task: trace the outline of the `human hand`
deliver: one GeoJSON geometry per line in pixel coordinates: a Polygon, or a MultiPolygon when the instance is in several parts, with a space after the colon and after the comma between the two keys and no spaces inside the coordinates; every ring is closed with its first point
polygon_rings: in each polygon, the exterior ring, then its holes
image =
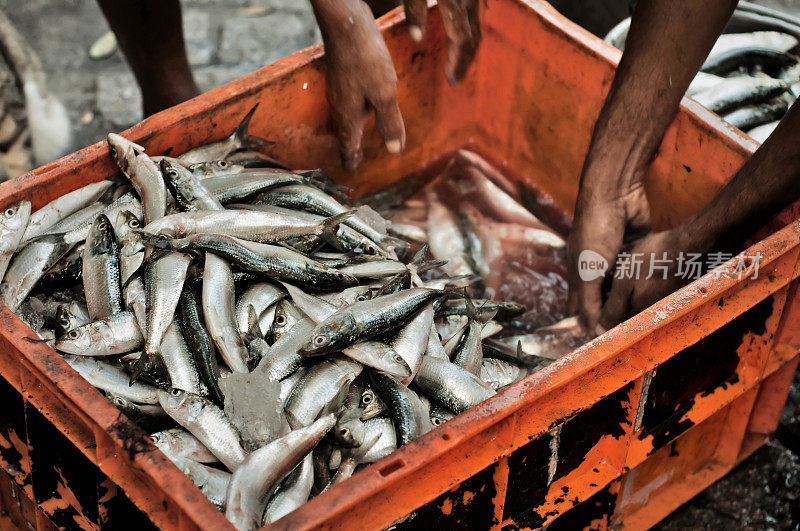
{"type": "MultiPolygon", "coordinates": [[[[448,57],[445,69],[445,75],[450,85],[456,85],[464,76],[475,56],[482,37],[479,13],[479,0],[439,0],[438,4],[448,44],[448,57]]],[[[427,0],[404,0],[404,4],[409,34],[414,41],[419,42],[423,38],[427,25],[427,0]]]]}
{"type": "Polygon", "coordinates": [[[585,280],[581,278],[581,262],[594,257],[581,254],[587,251],[592,251],[601,257],[610,269],[614,266],[617,256],[625,242],[647,232],[650,224],[649,207],[641,182],[623,194],[617,193],[612,185],[606,185],[604,190],[596,190],[600,185],[592,185],[592,179],[584,175],[578,200],[572,229],[567,242],[567,255],[569,294],[569,315],[579,315],[586,330],[592,333],[601,333],[603,329],[598,329],[603,305],[601,291],[604,275],[585,280]]]}
{"type": "Polygon", "coordinates": [[[676,273],[679,262],[678,256],[687,249],[682,245],[679,229],[649,234],[637,242],[624,257],[620,263],[607,300],[603,307],[600,322],[603,327],[608,329],[625,320],[628,316],[638,313],[679,288],[688,281],[676,273]]]}
{"type": "Polygon", "coordinates": [[[320,20],[320,26],[325,40],[327,71],[326,93],[337,129],[343,165],[348,171],[354,171],[363,158],[362,147],[363,131],[371,109],[375,111],[376,124],[389,153],[399,153],[405,146],[405,128],[397,101],[397,78],[390,54],[366,4],[360,0],[348,0],[335,9],[340,10],[330,19],[320,20]]]}

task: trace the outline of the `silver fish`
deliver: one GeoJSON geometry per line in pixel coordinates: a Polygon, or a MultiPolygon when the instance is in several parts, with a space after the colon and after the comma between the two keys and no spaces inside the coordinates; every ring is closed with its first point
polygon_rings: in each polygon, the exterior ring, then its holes
{"type": "Polygon", "coordinates": [[[183,458],[202,463],[213,463],[219,460],[195,437],[190,433],[180,428],[173,428],[151,434],[150,437],[154,444],[171,459],[179,458],[183,458]]]}
{"type": "Polygon", "coordinates": [[[2,280],[5,274],[13,254],[16,252],[23,238],[29,223],[31,208],[31,203],[28,201],[20,201],[5,208],[0,215],[0,280],[2,280]]]}
{"type": "Polygon", "coordinates": [[[74,369],[91,384],[96,387],[140,404],[159,404],[158,388],[141,382],[136,382],[129,386],[129,378],[127,373],[120,368],[90,357],[66,355],[62,358],[74,369]]]}
{"type": "Polygon", "coordinates": [[[83,252],[82,270],[83,274],[83,285],[90,317],[94,320],[106,318],[121,311],[123,307],[120,278],[120,249],[112,226],[108,218],[101,214],[93,222],[87,242],[83,252]]]}
{"type": "Polygon", "coordinates": [[[130,312],[120,312],[103,319],[94,321],[71,330],[56,340],[54,348],[59,351],[82,356],[108,356],[132,352],[142,347],[144,341],[134,314],[130,312]]]}
{"type": "Polygon", "coordinates": [[[287,476],[305,457],[333,426],[335,422],[335,415],[329,414],[317,420],[308,426],[294,430],[286,435],[251,453],[234,473],[230,483],[227,495],[225,516],[239,531],[248,531],[256,529],[261,525],[261,517],[267,502],[267,496],[283,478],[287,476]]]}
{"type": "Polygon", "coordinates": [[[97,183],[93,183],[66,194],[55,199],[32,214],[24,233],[22,240],[24,242],[46,233],[53,226],[68,216],[90,205],[96,201],[112,186],[111,182],[106,180],[97,183]]]}
{"type": "Polygon", "coordinates": [[[304,504],[309,498],[314,481],[313,459],[310,452],[286,479],[277,491],[270,499],[265,510],[261,524],[265,526],[279,519],[304,504]]]}
{"type": "Polygon", "coordinates": [[[108,140],[112,156],[123,172],[130,180],[142,201],[143,213],[143,220],[146,225],[164,216],[167,203],[167,193],[163,178],[157,166],[144,152],[143,148],[114,133],[109,133],[108,140]]]}
{"type": "Polygon", "coordinates": [[[222,410],[205,398],[173,387],[170,391],[158,390],[158,401],[167,413],[177,422],[191,433],[231,471],[236,470],[245,458],[245,452],[242,447],[239,435],[222,410]]]}
{"type": "Polygon", "coordinates": [[[425,394],[456,413],[460,413],[494,395],[495,391],[473,374],[447,361],[425,355],[419,371],[413,383],[425,394]]]}

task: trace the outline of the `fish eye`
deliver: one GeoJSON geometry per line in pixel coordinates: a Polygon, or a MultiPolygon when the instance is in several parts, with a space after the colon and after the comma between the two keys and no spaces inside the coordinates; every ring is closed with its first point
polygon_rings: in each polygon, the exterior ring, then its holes
{"type": "Polygon", "coordinates": [[[16,209],[13,207],[9,207],[4,211],[4,215],[7,217],[11,217],[16,214],[16,209]]]}
{"type": "Polygon", "coordinates": [[[119,397],[115,397],[114,402],[119,406],[123,406],[125,405],[125,401],[121,398],[119,397]]]}
{"type": "Polygon", "coordinates": [[[313,339],[314,344],[319,345],[323,345],[327,343],[328,339],[326,335],[321,334],[316,336],[313,339]]]}
{"type": "Polygon", "coordinates": [[[110,147],[110,154],[113,155],[111,156],[116,158],[117,154],[117,152],[115,148],[114,147],[110,147]]]}
{"type": "Polygon", "coordinates": [[[368,299],[366,297],[365,295],[360,295],[356,297],[356,301],[362,302],[368,299]]]}
{"type": "Polygon", "coordinates": [[[128,226],[132,228],[138,228],[140,225],[140,223],[137,218],[136,220],[135,218],[129,221],[128,226]]]}
{"type": "Polygon", "coordinates": [[[366,253],[372,255],[376,253],[376,249],[371,245],[367,245],[365,248],[366,253]]]}
{"type": "Polygon", "coordinates": [[[362,397],[362,403],[364,404],[368,404],[372,402],[372,398],[371,394],[367,393],[365,393],[362,397]]]}
{"type": "Polygon", "coordinates": [[[182,392],[180,389],[176,388],[172,388],[170,391],[170,394],[175,397],[176,397],[180,396],[182,392]]]}
{"type": "Polygon", "coordinates": [[[159,442],[159,436],[155,434],[153,434],[149,436],[149,437],[152,442],[157,443],[159,442]]]}
{"type": "Polygon", "coordinates": [[[394,360],[399,363],[403,363],[406,361],[398,354],[394,356],[394,360]]]}
{"type": "Polygon", "coordinates": [[[59,321],[59,324],[66,327],[67,325],[68,327],[70,323],[69,319],[65,318],[61,318],[59,321]]]}
{"type": "Polygon", "coordinates": [[[70,330],[72,331],[68,332],[68,337],[72,339],[77,339],[80,335],[80,333],[76,330],[70,330]]]}
{"type": "Polygon", "coordinates": [[[287,320],[285,316],[284,315],[280,315],[275,318],[275,322],[278,326],[282,326],[285,325],[287,320]]]}
{"type": "Polygon", "coordinates": [[[174,169],[170,169],[168,172],[168,174],[172,177],[176,177],[178,176],[178,172],[174,169]]]}
{"type": "Polygon", "coordinates": [[[104,222],[100,222],[97,226],[98,230],[105,230],[107,227],[106,223],[104,222]]]}
{"type": "Polygon", "coordinates": [[[218,166],[223,168],[228,166],[228,162],[223,160],[217,162],[218,166]]]}
{"type": "Polygon", "coordinates": [[[339,432],[342,437],[346,437],[349,433],[350,432],[349,428],[344,427],[346,428],[341,428],[339,432]]]}
{"type": "Polygon", "coordinates": [[[434,417],[430,419],[433,425],[438,426],[442,424],[443,423],[441,419],[438,417],[434,417]]]}

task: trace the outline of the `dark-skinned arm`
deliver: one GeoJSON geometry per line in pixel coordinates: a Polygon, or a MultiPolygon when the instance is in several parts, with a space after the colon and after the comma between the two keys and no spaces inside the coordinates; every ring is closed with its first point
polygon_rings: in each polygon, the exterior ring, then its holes
{"type": "Polygon", "coordinates": [[[677,256],[681,253],[705,253],[709,251],[734,252],[745,236],[753,233],[779,211],[800,197],[800,142],[796,141],[800,133],[800,105],[795,103],[772,134],[731,180],[705,208],[674,229],[648,235],[633,247],[629,253],[642,253],[642,271],[649,271],[649,256],[656,256],[659,260],[666,252],[670,266],[665,279],[663,273],[648,279],[615,279],[600,321],[607,327],[615,325],[630,315],[641,311],[687,282],[676,275],[677,256]]]}
{"type": "Polygon", "coordinates": [[[682,97],[735,8],[737,0],[718,0],[714,2],[698,2],[694,0],[640,0],[635,8],[625,50],[606,100],[595,126],[588,154],[583,168],[573,227],[568,243],[568,255],[571,313],[578,313],[589,330],[596,330],[602,307],[601,290],[602,278],[584,283],[578,276],[578,258],[582,250],[596,251],[612,265],[624,242],[645,234],[649,230],[650,216],[643,186],[643,178],[667,128],[673,119],[682,97]]]}
{"type": "Polygon", "coordinates": [[[355,170],[362,158],[362,136],[370,110],[374,108],[377,127],[384,140],[387,150],[392,153],[399,153],[405,145],[405,128],[397,101],[397,77],[390,54],[376,25],[369,7],[361,0],[311,0],[325,46],[325,60],[327,69],[326,92],[339,139],[343,166],[350,171],[355,170]]]}

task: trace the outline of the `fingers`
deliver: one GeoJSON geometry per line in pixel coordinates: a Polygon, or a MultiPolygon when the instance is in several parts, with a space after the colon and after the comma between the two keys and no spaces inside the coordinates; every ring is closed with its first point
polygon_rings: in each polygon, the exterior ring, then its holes
{"type": "Polygon", "coordinates": [[[334,122],[337,129],[337,135],[339,142],[342,162],[342,166],[348,171],[355,171],[363,158],[362,145],[362,140],[367,114],[364,101],[351,94],[349,98],[343,98],[329,97],[334,122]]]}
{"type": "Polygon", "coordinates": [[[375,110],[376,116],[376,125],[381,135],[384,140],[387,151],[393,154],[397,154],[404,149],[406,138],[404,124],[397,100],[396,95],[389,98],[382,98],[377,101],[372,101],[371,103],[375,110]]]}
{"type": "Polygon", "coordinates": [[[474,58],[481,40],[481,33],[479,15],[479,0],[440,0],[439,5],[445,32],[448,42],[448,57],[445,67],[445,75],[451,85],[455,85],[461,81],[474,58]]]}
{"type": "Polygon", "coordinates": [[[616,278],[613,283],[606,302],[602,309],[599,322],[604,328],[608,329],[613,327],[625,320],[630,313],[631,303],[631,299],[633,291],[633,283],[628,279],[622,279],[616,278]]]}
{"type": "Polygon", "coordinates": [[[427,17],[428,13],[427,0],[404,0],[404,8],[410,37],[416,42],[420,42],[425,34],[427,23],[427,17]]]}

